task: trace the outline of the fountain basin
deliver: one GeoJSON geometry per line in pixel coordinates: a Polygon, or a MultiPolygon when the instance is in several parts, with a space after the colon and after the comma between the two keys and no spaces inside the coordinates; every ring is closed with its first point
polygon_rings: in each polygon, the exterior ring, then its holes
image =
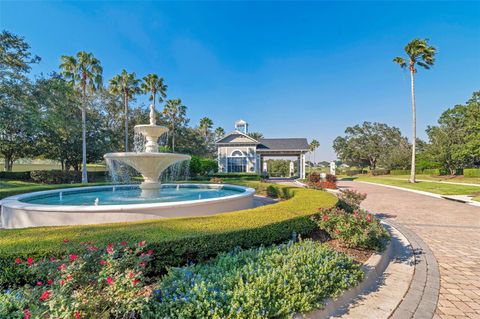
{"type": "Polygon", "coordinates": [[[220,184],[163,184],[157,192],[157,197],[144,198],[140,196],[142,191],[138,185],[105,186],[70,188],[30,193],[9,197],[2,200],[1,220],[3,228],[19,228],[45,226],[80,225],[135,221],[176,217],[185,217],[202,216],[251,208],[253,204],[254,189],[239,186],[220,184]]]}

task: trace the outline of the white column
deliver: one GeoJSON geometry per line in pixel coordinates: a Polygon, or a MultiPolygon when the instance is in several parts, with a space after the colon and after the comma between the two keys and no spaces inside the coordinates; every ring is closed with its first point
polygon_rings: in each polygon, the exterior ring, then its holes
{"type": "Polygon", "coordinates": [[[305,154],[300,155],[302,156],[302,179],[305,179],[306,175],[305,157],[305,154]]]}

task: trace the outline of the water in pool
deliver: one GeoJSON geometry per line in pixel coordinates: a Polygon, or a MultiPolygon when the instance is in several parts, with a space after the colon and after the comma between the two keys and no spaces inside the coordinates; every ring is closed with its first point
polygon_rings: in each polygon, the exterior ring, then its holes
{"type": "Polygon", "coordinates": [[[162,185],[157,197],[141,198],[141,189],[137,186],[113,186],[105,188],[100,188],[70,191],[66,190],[59,192],[42,195],[38,195],[20,200],[25,203],[48,205],[82,205],[86,206],[99,205],[115,205],[138,204],[173,202],[215,198],[235,195],[244,192],[244,190],[225,187],[213,187],[197,185],[192,186],[186,185],[162,185]]]}

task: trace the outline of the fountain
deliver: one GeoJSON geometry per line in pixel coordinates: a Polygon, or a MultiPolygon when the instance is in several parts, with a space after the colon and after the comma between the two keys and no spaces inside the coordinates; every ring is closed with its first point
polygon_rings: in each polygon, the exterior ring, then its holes
{"type": "Polygon", "coordinates": [[[201,216],[252,208],[255,189],[240,186],[223,184],[161,184],[159,180],[163,172],[169,167],[190,159],[190,155],[158,152],[158,139],[169,130],[165,127],[156,125],[155,110],[152,105],[150,109],[150,124],[134,126],[136,133],[144,137],[146,142],[142,144],[142,149],[135,152],[108,153],[103,156],[113,171],[117,162],[130,166],[142,175],[144,181],[140,184],[96,186],[61,189],[29,193],[8,197],[1,201],[1,222],[3,228],[18,228],[44,226],[79,225],[148,220],[160,218],[201,216]]]}
{"type": "Polygon", "coordinates": [[[134,129],[136,133],[143,135],[146,141],[144,152],[128,152],[108,153],[104,155],[107,164],[113,161],[118,161],[132,167],[142,175],[144,181],[140,185],[142,192],[142,197],[149,198],[158,196],[161,184],[159,180],[162,172],[173,164],[187,160],[192,158],[188,155],[173,153],[164,153],[158,152],[158,142],[159,137],[168,132],[168,128],[156,125],[156,116],[154,106],[150,105],[150,124],[146,125],[136,125],[134,129]]]}

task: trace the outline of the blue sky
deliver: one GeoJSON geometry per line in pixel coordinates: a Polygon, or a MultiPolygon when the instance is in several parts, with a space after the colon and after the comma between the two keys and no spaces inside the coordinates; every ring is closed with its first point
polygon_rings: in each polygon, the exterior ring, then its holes
{"type": "Polygon", "coordinates": [[[331,146],[334,138],[344,132],[345,127],[366,121],[376,121],[399,127],[405,135],[410,135],[410,82],[408,74],[392,63],[392,58],[403,53],[403,46],[414,37],[427,37],[438,49],[437,63],[431,71],[419,71],[416,80],[418,111],[418,134],[424,138],[426,126],[434,124],[443,110],[468,99],[473,91],[480,88],[480,2],[183,2],[56,2],[10,2],[0,1],[0,27],[25,37],[34,53],[42,57],[42,62],[33,69],[33,74],[58,70],[59,58],[62,54],[72,55],[81,50],[92,52],[103,64],[105,81],[125,68],[141,77],[154,71],[164,77],[169,87],[169,98],[182,98],[194,125],[203,116],[211,117],[216,125],[231,131],[235,120],[242,118],[248,121],[252,131],[260,131],[267,137],[303,137],[319,139],[321,146],[316,154],[317,160],[330,160],[336,157],[331,146]]]}

